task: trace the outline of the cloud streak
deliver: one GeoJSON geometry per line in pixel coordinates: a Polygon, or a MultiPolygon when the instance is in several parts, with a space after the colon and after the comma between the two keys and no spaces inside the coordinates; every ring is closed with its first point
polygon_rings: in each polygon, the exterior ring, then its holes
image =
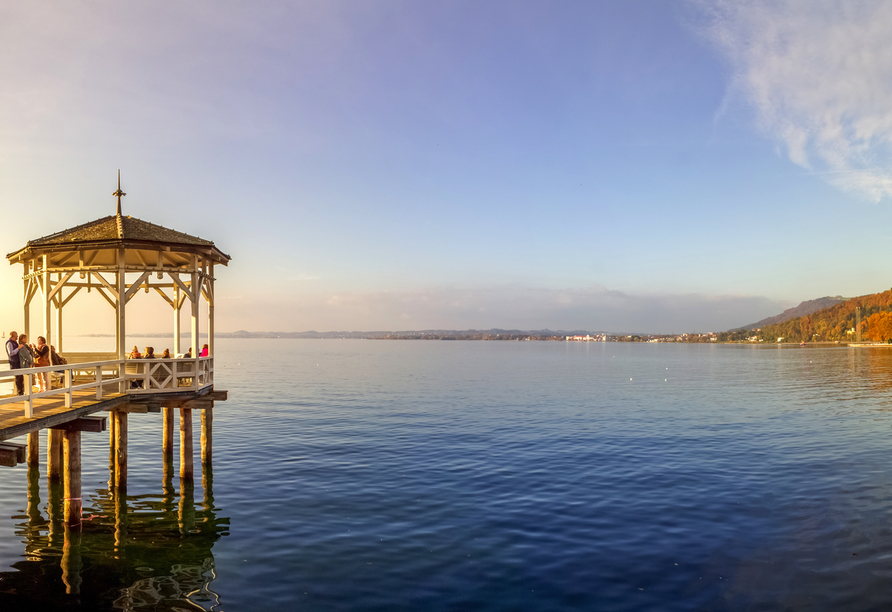
{"type": "Polygon", "coordinates": [[[758,296],[683,294],[630,294],[595,285],[587,288],[557,289],[524,286],[446,287],[396,291],[345,292],[304,294],[279,304],[265,304],[262,310],[250,300],[227,305],[226,319],[218,321],[218,330],[237,329],[238,321],[245,321],[243,314],[263,312],[264,317],[248,331],[347,331],[446,329],[584,329],[592,331],[666,333],[719,331],[746,324],[779,313],[789,305],[758,296]]]}
{"type": "Polygon", "coordinates": [[[717,2],[694,2],[708,18],[703,29],[711,41],[723,51],[731,63],[734,73],[731,89],[742,94],[755,108],[760,129],[783,146],[791,161],[823,176],[829,183],[877,202],[892,195],[892,72],[892,3],[873,0],[862,2],[815,2],[808,0],[725,0],[717,2]]]}

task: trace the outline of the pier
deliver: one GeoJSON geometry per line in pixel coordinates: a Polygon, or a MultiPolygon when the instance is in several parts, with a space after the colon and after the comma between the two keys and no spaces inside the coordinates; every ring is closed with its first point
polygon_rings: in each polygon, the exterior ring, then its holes
{"type": "MultiPolygon", "coordinates": [[[[0,371],[0,385],[13,388],[13,394],[0,397],[0,469],[27,463],[30,480],[40,473],[41,438],[45,438],[46,476],[52,490],[61,486],[65,495],[53,505],[62,512],[66,539],[82,530],[81,435],[100,435],[106,431],[109,437],[109,494],[113,505],[126,498],[128,469],[128,416],[162,412],[163,442],[159,454],[167,475],[172,471],[174,422],[179,416],[179,471],[181,490],[191,492],[194,480],[193,411],[201,412],[200,459],[204,478],[209,482],[211,472],[213,407],[229,395],[214,386],[214,266],[229,264],[230,257],[218,249],[213,242],[122,214],[120,178],[119,174],[116,214],[30,241],[22,248],[6,256],[11,265],[23,265],[23,319],[19,331],[35,344],[39,334],[68,361],[62,364],[0,371]],[[129,359],[126,338],[128,304],[140,290],[160,297],[159,306],[172,308],[173,358],[129,359]],[[111,352],[64,352],[63,311],[76,296],[96,291],[102,297],[115,324],[115,350],[111,352]],[[189,313],[188,344],[181,347],[181,311],[189,313]],[[208,337],[204,353],[199,340],[203,329],[208,337]],[[41,376],[49,383],[44,391],[36,390],[41,376]],[[9,441],[27,435],[26,444],[9,441]],[[23,387],[23,394],[14,394],[17,386],[23,387]],[[207,318],[201,321],[202,306],[207,318]]],[[[63,554],[63,576],[67,570],[63,554]]]]}

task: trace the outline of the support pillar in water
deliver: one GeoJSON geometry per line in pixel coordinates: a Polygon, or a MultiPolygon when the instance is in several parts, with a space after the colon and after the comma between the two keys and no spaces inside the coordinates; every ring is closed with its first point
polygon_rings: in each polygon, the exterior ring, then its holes
{"type": "Polygon", "coordinates": [[[81,542],[82,534],[80,529],[75,530],[66,526],[64,530],[64,539],[61,563],[62,579],[65,585],[67,595],[79,594],[82,581],[81,572],[83,565],[81,551],[81,542]]]}
{"type": "Polygon", "coordinates": [[[112,413],[115,423],[114,427],[115,433],[115,483],[116,495],[125,495],[127,487],[127,454],[128,432],[128,414],[123,411],[116,411],[112,413]]]}
{"type": "Polygon", "coordinates": [[[81,431],[64,431],[64,441],[63,448],[65,479],[64,492],[65,496],[64,503],[64,517],[66,526],[70,529],[79,531],[81,527],[82,504],[81,495],[81,431]]]}
{"type": "Polygon", "coordinates": [[[181,484],[192,484],[194,481],[193,454],[192,410],[189,408],[180,408],[180,474],[181,484]]]}
{"type": "Polygon", "coordinates": [[[212,435],[213,413],[213,408],[207,408],[201,411],[201,462],[204,466],[212,464],[212,435]]]}
{"type": "Polygon", "coordinates": [[[167,456],[173,454],[173,423],[174,419],[173,408],[169,407],[162,407],[163,419],[163,445],[162,447],[163,455],[167,456]]]}
{"type": "Polygon", "coordinates": [[[27,464],[29,468],[39,468],[40,459],[39,458],[39,431],[28,433],[28,445],[27,464]]]}
{"type": "Polygon", "coordinates": [[[64,434],[63,430],[53,429],[48,429],[47,454],[47,476],[51,482],[58,482],[61,480],[62,454],[62,441],[64,434]]]}

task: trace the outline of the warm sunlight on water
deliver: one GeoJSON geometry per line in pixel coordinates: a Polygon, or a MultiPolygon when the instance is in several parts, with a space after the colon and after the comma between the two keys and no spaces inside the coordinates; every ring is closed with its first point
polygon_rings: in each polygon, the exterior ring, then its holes
{"type": "Polygon", "coordinates": [[[80,596],[66,595],[61,568],[62,538],[48,521],[45,474],[30,483],[26,467],[0,468],[0,609],[41,604],[63,609],[218,610],[348,609],[353,610],[857,610],[876,609],[892,603],[892,475],[892,350],[872,349],[493,342],[219,340],[216,384],[231,393],[215,410],[215,458],[212,489],[181,493],[177,478],[166,483],[161,458],[161,417],[156,414],[130,416],[130,486],[126,513],[108,502],[108,434],[84,434],[83,483],[86,527],[80,541],[80,596]]]}

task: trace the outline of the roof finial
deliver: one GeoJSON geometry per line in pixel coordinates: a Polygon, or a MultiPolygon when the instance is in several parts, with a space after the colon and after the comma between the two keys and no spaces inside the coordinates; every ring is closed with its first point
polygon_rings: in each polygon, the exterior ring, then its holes
{"type": "Polygon", "coordinates": [[[118,171],[118,182],[117,191],[112,194],[112,195],[117,197],[117,210],[116,214],[119,218],[122,214],[121,205],[121,197],[127,194],[121,191],[120,176],[120,168],[118,171]]]}

